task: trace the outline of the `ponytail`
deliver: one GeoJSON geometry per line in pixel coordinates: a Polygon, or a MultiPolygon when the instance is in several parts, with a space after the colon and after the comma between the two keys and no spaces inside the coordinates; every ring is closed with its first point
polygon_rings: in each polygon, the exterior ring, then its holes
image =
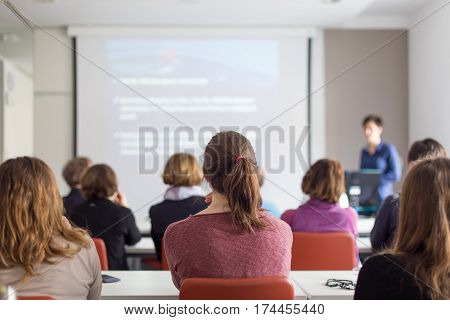
{"type": "Polygon", "coordinates": [[[228,202],[234,224],[240,229],[245,232],[253,233],[257,229],[265,227],[265,222],[260,218],[260,213],[262,201],[260,191],[260,182],[261,174],[257,165],[254,151],[250,143],[246,137],[234,131],[228,131],[216,134],[210,141],[205,149],[203,168],[205,178],[210,184],[214,190],[224,195],[228,202]]]}
{"type": "Polygon", "coordinates": [[[225,178],[223,182],[224,193],[227,199],[231,212],[234,223],[246,232],[253,233],[254,229],[258,229],[265,226],[259,217],[259,213],[262,202],[260,192],[259,177],[259,173],[256,166],[252,161],[239,155],[230,173],[225,178]]]}

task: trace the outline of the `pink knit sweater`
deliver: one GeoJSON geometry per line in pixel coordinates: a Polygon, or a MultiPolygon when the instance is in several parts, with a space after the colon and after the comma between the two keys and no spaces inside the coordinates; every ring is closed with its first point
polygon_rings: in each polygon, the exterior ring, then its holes
{"type": "Polygon", "coordinates": [[[291,262],[292,232],[290,227],[284,222],[264,212],[262,216],[268,227],[256,231],[255,234],[240,232],[232,225],[231,213],[220,213],[205,215],[195,215],[181,221],[171,224],[165,232],[165,250],[168,259],[173,281],[176,287],[180,288],[182,281],[187,278],[200,277],[215,278],[242,278],[266,276],[287,276],[290,270],[291,262]]]}

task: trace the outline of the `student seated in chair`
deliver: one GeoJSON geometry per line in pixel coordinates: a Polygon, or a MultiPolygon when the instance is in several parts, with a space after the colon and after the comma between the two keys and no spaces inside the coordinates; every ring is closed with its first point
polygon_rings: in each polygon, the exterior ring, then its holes
{"type": "Polygon", "coordinates": [[[84,230],[72,226],[64,216],[63,204],[53,173],[47,165],[39,159],[27,157],[6,160],[0,167],[0,283],[15,287],[17,294],[23,297],[32,296],[49,296],[55,299],[100,299],[102,287],[102,283],[99,258],[96,249],[92,240],[84,230]]]}
{"type": "Polygon", "coordinates": [[[402,299],[450,299],[450,158],[435,158],[420,161],[409,170],[403,185],[400,205],[399,222],[394,240],[393,248],[370,258],[365,262],[359,274],[355,294],[355,299],[381,299],[385,300],[402,299]]]}
{"type": "Polygon", "coordinates": [[[74,208],[82,203],[86,200],[81,193],[81,185],[80,183],[82,174],[92,165],[92,161],[88,158],[84,157],[76,157],[68,162],[64,167],[62,174],[64,179],[71,190],[63,199],[64,207],[69,216],[74,208]]]}
{"type": "MultiPolygon", "coordinates": [[[[344,174],[343,168],[339,161],[327,159],[323,159],[318,161],[307,171],[302,180],[302,191],[310,197],[309,201],[301,205],[297,209],[287,210],[280,218],[290,225],[293,231],[314,232],[346,232],[350,233],[354,236],[355,240],[358,235],[357,228],[357,214],[355,210],[351,208],[342,208],[339,204],[339,200],[345,189],[344,174]]],[[[356,261],[359,262],[358,251],[358,247],[355,242],[355,247],[356,261]]]]}
{"type": "Polygon", "coordinates": [[[236,132],[230,131],[216,134],[207,145],[204,154],[203,173],[212,190],[212,201],[208,208],[186,219],[170,225],[165,234],[165,249],[175,287],[180,288],[183,279],[196,277],[217,278],[249,278],[267,276],[287,276],[290,270],[291,260],[292,233],[288,225],[261,209],[261,198],[259,182],[259,172],[254,151],[249,141],[242,135],[236,132]]]}
{"type": "Polygon", "coordinates": [[[127,207],[127,202],[124,194],[119,191],[115,172],[108,165],[102,164],[91,166],[82,177],[81,182],[82,193],[87,199],[87,201],[76,207],[70,217],[73,222],[78,226],[87,229],[93,238],[101,238],[105,243],[107,251],[109,270],[127,270],[128,266],[126,260],[125,245],[134,245],[141,239],[141,235],[136,225],[134,215],[131,210],[127,207]]]}
{"type": "MultiPolygon", "coordinates": [[[[400,193],[394,193],[386,198],[383,202],[377,214],[375,223],[370,235],[372,247],[375,253],[389,247],[392,243],[398,223],[400,200],[400,193]]],[[[408,153],[408,163],[410,167],[418,160],[428,158],[445,157],[447,156],[446,151],[440,143],[433,139],[428,138],[413,143],[408,153]]]]}
{"type": "Polygon", "coordinates": [[[169,186],[164,195],[164,201],[154,205],[150,208],[149,212],[151,223],[151,235],[155,245],[157,257],[161,262],[161,244],[165,231],[170,224],[184,219],[191,215],[203,210],[207,207],[204,198],[203,190],[200,186],[203,176],[202,170],[195,157],[189,154],[183,153],[172,155],[167,162],[162,176],[163,182],[169,186]]]}

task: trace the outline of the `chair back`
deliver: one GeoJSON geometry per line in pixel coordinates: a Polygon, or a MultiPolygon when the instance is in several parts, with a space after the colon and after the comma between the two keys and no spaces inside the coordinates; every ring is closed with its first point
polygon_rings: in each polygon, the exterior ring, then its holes
{"type": "Polygon", "coordinates": [[[179,296],[180,300],[294,300],[294,289],[292,285],[286,277],[261,277],[258,278],[224,279],[218,278],[197,278],[185,279],[182,283],[179,296]]]}
{"type": "Polygon", "coordinates": [[[18,295],[17,300],[56,300],[52,297],[48,296],[19,296],[18,295]]]}
{"type": "Polygon", "coordinates": [[[107,251],[106,246],[104,242],[101,238],[93,238],[94,243],[97,250],[97,251],[100,261],[101,270],[103,271],[107,271],[109,270],[108,261],[107,251]]]}
{"type": "Polygon", "coordinates": [[[165,251],[164,238],[162,239],[161,248],[161,269],[164,270],[170,270],[167,258],[165,251]]]}
{"type": "Polygon", "coordinates": [[[355,241],[351,233],[341,232],[316,233],[310,232],[294,232],[293,235],[291,270],[352,270],[355,265],[355,241]]]}

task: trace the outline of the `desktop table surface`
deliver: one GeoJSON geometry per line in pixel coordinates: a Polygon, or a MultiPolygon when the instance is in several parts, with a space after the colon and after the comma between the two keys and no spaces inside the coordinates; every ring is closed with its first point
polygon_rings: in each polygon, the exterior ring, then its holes
{"type": "Polygon", "coordinates": [[[155,300],[169,300],[178,299],[179,291],[173,284],[170,271],[102,271],[102,274],[104,274],[118,278],[121,281],[114,283],[103,283],[102,290],[102,299],[129,300],[140,300],[144,299],[155,300]]]}
{"type": "MultiPolygon", "coordinates": [[[[107,300],[144,300],[173,300],[178,299],[179,293],[178,289],[173,284],[170,271],[102,271],[102,274],[104,274],[118,278],[121,281],[114,283],[103,283],[102,290],[102,299],[107,300]]],[[[300,300],[306,300],[307,294],[290,277],[290,280],[294,287],[295,295],[295,299],[300,300]]]]}
{"type": "Polygon", "coordinates": [[[350,280],[356,283],[358,273],[353,271],[291,271],[290,275],[290,279],[294,280],[296,283],[307,295],[308,300],[352,300],[354,295],[354,291],[340,288],[341,287],[327,287],[325,284],[328,279],[350,280]]]}
{"type": "Polygon", "coordinates": [[[375,221],[375,217],[366,217],[360,216],[358,217],[357,226],[357,230],[361,237],[368,237],[374,225],[375,221]]]}
{"type": "Polygon", "coordinates": [[[144,254],[155,253],[155,246],[153,241],[152,238],[148,237],[142,237],[140,241],[136,244],[132,246],[126,246],[125,249],[127,254],[144,254]]]}
{"type": "MultiPolygon", "coordinates": [[[[106,274],[120,279],[120,281],[115,283],[104,283],[102,290],[102,299],[129,300],[138,300],[142,299],[153,300],[171,300],[178,299],[179,292],[173,284],[170,271],[103,271],[102,274],[106,274]]],[[[357,277],[357,273],[352,271],[291,271],[289,277],[290,281],[294,286],[296,299],[324,300],[333,299],[353,299],[354,291],[338,288],[331,288],[324,285],[328,279],[351,280],[356,282],[357,277]]]]}

